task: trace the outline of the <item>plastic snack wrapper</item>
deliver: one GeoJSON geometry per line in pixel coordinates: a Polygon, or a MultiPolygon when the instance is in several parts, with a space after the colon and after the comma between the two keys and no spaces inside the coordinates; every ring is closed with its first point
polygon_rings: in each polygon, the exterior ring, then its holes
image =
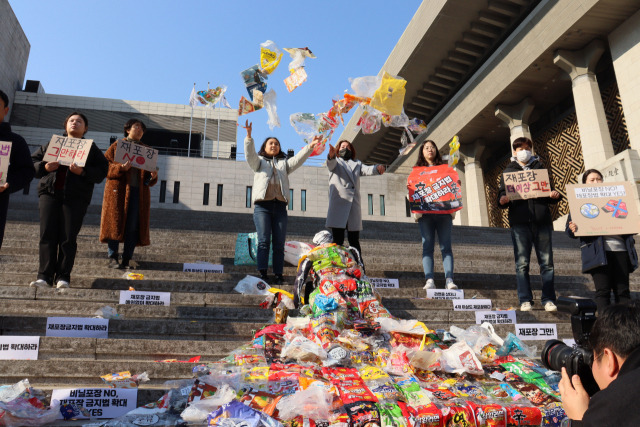
{"type": "Polygon", "coordinates": [[[212,89],[208,89],[205,91],[199,91],[198,94],[200,102],[211,108],[222,99],[222,97],[227,90],[227,86],[222,85],[212,89]]]}
{"type": "Polygon", "coordinates": [[[379,88],[376,90],[371,98],[370,106],[383,113],[393,116],[397,116],[402,114],[402,109],[404,101],[406,80],[400,77],[390,75],[386,72],[383,72],[382,81],[379,88]]]}
{"type": "Polygon", "coordinates": [[[334,397],[325,387],[309,387],[305,389],[283,398],[278,402],[277,407],[280,419],[289,419],[294,418],[299,415],[313,419],[326,420],[332,418],[332,405],[334,397]]]}
{"type": "Polygon", "coordinates": [[[268,40],[260,45],[260,69],[262,73],[267,74],[271,74],[278,66],[282,58],[283,53],[278,47],[275,42],[268,40]]]}
{"type": "Polygon", "coordinates": [[[403,128],[408,126],[410,123],[408,116],[405,113],[403,109],[400,115],[391,116],[384,113],[382,117],[382,122],[385,127],[399,127],[403,128]]]}
{"type": "Polygon", "coordinates": [[[128,280],[144,280],[145,276],[143,274],[139,273],[135,273],[131,272],[124,274],[123,277],[128,280]]]}
{"type": "Polygon", "coordinates": [[[229,403],[222,406],[215,411],[209,414],[207,418],[207,426],[226,426],[230,427],[241,423],[247,427],[284,427],[280,422],[271,417],[245,405],[237,400],[234,400],[229,403]],[[226,423],[225,419],[230,419],[226,423]]]}
{"type": "Polygon", "coordinates": [[[481,364],[471,348],[464,342],[458,342],[442,352],[441,363],[442,367],[445,372],[462,374],[463,373],[468,373],[476,375],[482,375],[484,372],[481,364]]]}
{"type": "Polygon", "coordinates": [[[245,84],[248,93],[253,101],[253,90],[256,89],[264,93],[267,89],[267,82],[268,76],[261,71],[259,65],[255,65],[243,71],[240,74],[245,84]]]}
{"type": "Polygon", "coordinates": [[[303,48],[283,48],[291,56],[292,60],[288,66],[290,73],[293,73],[295,69],[304,66],[305,58],[310,58],[315,59],[316,57],[307,46],[303,48]]]}
{"type": "Polygon", "coordinates": [[[264,94],[264,106],[266,110],[268,115],[268,119],[267,123],[271,131],[276,127],[280,127],[281,126],[279,117],[277,113],[277,103],[276,105],[277,98],[276,93],[272,88],[264,94]]]}
{"type": "Polygon", "coordinates": [[[408,129],[412,132],[419,135],[420,134],[426,131],[427,131],[428,128],[424,121],[420,119],[414,118],[409,121],[408,129]]]}
{"type": "Polygon", "coordinates": [[[254,104],[243,96],[240,99],[239,103],[238,114],[240,116],[254,112],[255,110],[254,104]]]}
{"type": "Polygon", "coordinates": [[[303,84],[307,79],[307,74],[304,67],[298,67],[293,73],[283,80],[288,91],[291,92],[295,89],[303,84]]]}
{"type": "Polygon", "coordinates": [[[281,358],[285,359],[290,358],[303,362],[313,362],[317,363],[327,358],[326,351],[314,342],[302,336],[295,336],[293,339],[286,343],[282,350],[281,358]]]}
{"type": "Polygon", "coordinates": [[[236,396],[236,392],[232,388],[225,384],[220,387],[214,394],[208,397],[189,403],[186,409],[181,414],[181,418],[185,421],[192,423],[202,423],[206,422],[208,414],[216,410],[220,407],[232,401],[236,396]]]}
{"type": "Polygon", "coordinates": [[[382,113],[372,107],[366,105],[362,107],[362,113],[356,125],[358,127],[362,130],[363,134],[372,134],[376,132],[380,129],[381,125],[382,113]]]}
{"type": "Polygon", "coordinates": [[[380,86],[382,82],[382,78],[377,76],[362,76],[364,77],[348,78],[352,89],[358,97],[367,98],[372,98],[375,92],[380,86]]]}
{"type": "Polygon", "coordinates": [[[460,155],[459,151],[460,145],[459,139],[457,135],[453,137],[453,138],[449,143],[449,149],[448,165],[451,167],[455,166],[458,163],[460,155]]]}
{"type": "Polygon", "coordinates": [[[149,377],[147,373],[143,372],[142,374],[134,375],[132,376],[129,371],[125,371],[116,373],[108,374],[99,377],[111,388],[137,388],[140,383],[149,381],[149,377]]]}

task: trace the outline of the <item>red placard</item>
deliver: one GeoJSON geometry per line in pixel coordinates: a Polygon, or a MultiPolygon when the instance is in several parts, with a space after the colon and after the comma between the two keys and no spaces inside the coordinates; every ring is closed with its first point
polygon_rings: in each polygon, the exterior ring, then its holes
{"type": "Polygon", "coordinates": [[[421,166],[414,167],[408,178],[407,185],[409,192],[409,198],[410,208],[413,213],[424,214],[431,214],[436,213],[441,214],[452,213],[463,208],[461,182],[456,171],[446,164],[431,167],[421,166]]]}

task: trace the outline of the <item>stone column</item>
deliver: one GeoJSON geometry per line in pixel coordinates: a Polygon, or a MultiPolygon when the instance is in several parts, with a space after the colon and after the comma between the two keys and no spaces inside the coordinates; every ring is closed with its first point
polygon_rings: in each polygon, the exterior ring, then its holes
{"type": "Polygon", "coordinates": [[[468,215],[469,213],[465,205],[466,195],[465,197],[466,175],[466,170],[463,164],[463,156],[461,156],[460,160],[454,168],[458,174],[461,184],[463,191],[463,209],[456,212],[456,216],[453,220],[453,225],[468,225],[468,215]]]}
{"type": "Polygon", "coordinates": [[[637,69],[640,62],[640,12],[637,12],[628,19],[609,35],[608,39],[613,63],[630,140],[631,149],[640,150],[640,74],[637,69]]]}
{"type": "MultiPolygon", "coordinates": [[[[510,146],[514,140],[520,137],[525,137],[532,140],[531,133],[529,127],[529,120],[532,112],[535,106],[534,102],[531,98],[527,97],[518,104],[514,105],[506,105],[498,104],[495,108],[495,116],[507,124],[510,130],[510,146]]],[[[535,152],[535,147],[532,147],[532,151],[535,152]]]]}
{"type": "Polygon", "coordinates": [[[465,163],[464,172],[465,178],[463,190],[463,196],[464,210],[467,214],[467,220],[466,224],[470,226],[489,226],[489,220],[483,174],[480,159],[486,147],[486,142],[482,139],[478,139],[463,153],[465,156],[465,163]]]}
{"type": "Polygon", "coordinates": [[[555,64],[570,75],[572,82],[572,88],[582,147],[585,169],[596,166],[614,155],[613,148],[600,92],[595,73],[596,64],[605,50],[605,43],[600,40],[594,40],[581,50],[577,51],[559,50],[555,52],[554,59],[555,64]]]}

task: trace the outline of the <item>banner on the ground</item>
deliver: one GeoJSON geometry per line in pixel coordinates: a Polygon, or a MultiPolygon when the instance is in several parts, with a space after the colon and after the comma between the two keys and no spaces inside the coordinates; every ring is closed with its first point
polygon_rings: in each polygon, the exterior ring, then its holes
{"type": "Polygon", "coordinates": [[[46,336],[61,337],[75,337],[98,338],[108,338],[108,329],[109,319],[95,318],[69,317],[47,317],[47,323],[46,336]]]}
{"type": "Polygon", "coordinates": [[[442,165],[427,167],[414,167],[408,178],[407,185],[410,208],[411,212],[419,214],[441,214],[452,213],[463,208],[462,199],[462,186],[457,173],[454,169],[445,164],[442,165]]]}
{"type": "Polygon", "coordinates": [[[12,142],[6,141],[0,141],[0,186],[5,184],[7,181],[7,176],[10,158],[10,155],[12,146],[12,142]]]}
{"type": "Polygon", "coordinates": [[[640,232],[640,217],[638,213],[636,192],[631,182],[614,182],[616,183],[588,184],[567,184],[567,194],[572,220],[578,227],[576,236],[635,234],[640,232]]]}
{"type": "Polygon", "coordinates": [[[542,340],[557,339],[557,324],[515,324],[515,329],[516,335],[519,339],[524,340],[542,340]]]}
{"type": "MultiPolygon", "coordinates": [[[[53,389],[51,397],[51,406],[67,404],[71,404],[77,407],[84,407],[92,418],[117,418],[137,408],[137,388],[130,389],[120,388],[75,388],[73,389],[53,389]]],[[[81,413],[73,418],[89,418],[81,413]]],[[[58,419],[62,419],[61,413],[58,419]]]]}
{"type": "Polygon", "coordinates": [[[74,163],[80,167],[84,167],[92,145],[94,140],[66,137],[58,135],[53,135],[49,143],[42,161],[49,162],[58,162],[64,166],[69,166],[74,163]]]}
{"type": "Polygon", "coordinates": [[[114,157],[115,162],[124,164],[128,161],[130,162],[132,167],[152,172],[157,171],[157,163],[159,151],[147,146],[123,139],[117,141],[116,151],[114,157]]]}
{"type": "Polygon", "coordinates": [[[548,172],[546,169],[536,169],[534,170],[528,170],[517,172],[511,172],[503,173],[503,177],[505,186],[506,194],[510,200],[519,200],[546,197],[550,197],[551,189],[548,172]]]}
{"type": "Polygon", "coordinates": [[[369,278],[369,281],[374,288],[399,288],[399,280],[397,279],[383,278],[369,278]]]}
{"type": "Polygon", "coordinates": [[[439,289],[427,289],[427,299],[436,299],[447,300],[460,299],[464,299],[464,290],[460,289],[455,290],[439,289]]]}
{"type": "Polygon", "coordinates": [[[171,293],[169,292],[136,291],[127,291],[121,290],[120,295],[119,304],[128,305],[160,306],[170,306],[171,293]]]}
{"type": "Polygon", "coordinates": [[[517,323],[515,310],[508,310],[506,311],[476,311],[476,323],[479,324],[486,322],[493,324],[515,324],[517,323]]]}
{"type": "Polygon", "coordinates": [[[489,299],[457,299],[453,301],[453,307],[454,311],[468,311],[487,310],[491,310],[492,306],[492,301],[489,299]]]}
{"type": "Polygon", "coordinates": [[[0,360],[38,360],[39,342],[40,336],[18,336],[2,335],[0,338],[0,360]]]}
{"type": "Polygon", "coordinates": [[[204,262],[199,262],[195,263],[183,263],[183,272],[203,272],[220,273],[224,273],[224,266],[220,264],[215,264],[204,262]]]}

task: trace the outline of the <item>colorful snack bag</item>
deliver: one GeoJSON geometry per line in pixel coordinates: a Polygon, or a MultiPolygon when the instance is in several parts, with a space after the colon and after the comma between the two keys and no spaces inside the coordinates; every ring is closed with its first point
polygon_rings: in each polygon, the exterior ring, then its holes
{"type": "Polygon", "coordinates": [[[433,398],[437,399],[440,401],[446,401],[451,400],[457,398],[456,394],[450,390],[446,388],[440,388],[436,385],[432,386],[425,387],[425,390],[431,394],[433,398]]]}
{"type": "Polygon", "coordinates": [[[345,404],[345,408],[349,417],[351,427],[369,427],[380,426],[380,416],[375,401],[360,401],[347,404],[345,404]]]}
{"type": "Polygon", "coordinates": [[[414,334],[392,331],[390,333],[391,337],[390,344],[394,347],[402,345],[409,348],[420,348],[424,335],[420,334],[414,334]]]}
{"type": "Polygon", "coordinates": [[[410,423],[403,413],[402,409],[395,403],[378,403],[377,406],[380,416],[381,427],[409,427],[410,423]]]}
{"type": "Polygon", "coordinates": [[[560,427],[563,420],[568,417],[562,407],[561,403],[557,402],[546,406],[547,407],[540,408],[542,415],[542,426],[560,427]]]}
{"type": "Polygon", "coordinates": [[[539,426],[542,421],[542,416],[539,408],[519,405],[510,405],[505,407],[507,411],[507,427],[532,426],[539,426]]]}
{"type": "Polygon", "coordinates": [[[445,418],[442,413],[441,409],[432,403],[428,405],[422,405],[409,408],[414,421],[414,427],[444,427],[445,418]]]}
{"type": "Polygon", "coordinates": [[[450,401],[442,403],[442,412],[445,419],[445,426],[450,427],[462,427],[475,426],[475,415],[471,407],[470,407],[463,401],[450,401]]]}
{"type": "Polygon", "coordinates": [[[535,385],[523,382],[514,382],[510,384],[516,389],[530,401],[533,405],[538,406],[545,406],[551,403],[558,402],[555,398],[546,394],[535,385]]]}
{"type": "Polygon", "coordinates": [[[278,66],[282,58],[283,53],[278,47],[275,42],[268,40],[260,45],[260,69],[262,73],[267,74],[271,74],[278,66]]]}
{"type": "Polygon", "coordinates": [[[510,372],[514,373],[527,382],[531,382],[536,379],[542,377],[542,374],[536,372],[530,367],[519,361],[513,361],[515,362],[503,363],[500,365],[510,372]]]}
{"type": "Polygon", "coordinates": [[[218,387],[199,381],[201,380],[196,379],[189,394],[188,398],[187,403],[195,402],[206,398],[215,395],[218,387]]]}
{"type": "Polygon", "coordinates": [[[485,393],[483,389],[480,385],[468,383],[469,382],[459,382],[452,386],[452,391],[460,397],[465,398],[473,398],[482,401],[490,399],[485,393]]]}
{"type": "Polygon", "coordinates": [[[477,427],[506,427],[507,423],[507,413],[505,408],[499,404],[478,404],[468,400],[467,403],[474,413],[477,427]]]}
{"type": "Polygon", "coordinates": [[[405,401],[412,406],[428,405],[432,402],[426,391],[421,388],[417,380],[411,376],[406,376],[404,377],[400,377],[394,378],[397,387],[404,397],[405,401]]]}

